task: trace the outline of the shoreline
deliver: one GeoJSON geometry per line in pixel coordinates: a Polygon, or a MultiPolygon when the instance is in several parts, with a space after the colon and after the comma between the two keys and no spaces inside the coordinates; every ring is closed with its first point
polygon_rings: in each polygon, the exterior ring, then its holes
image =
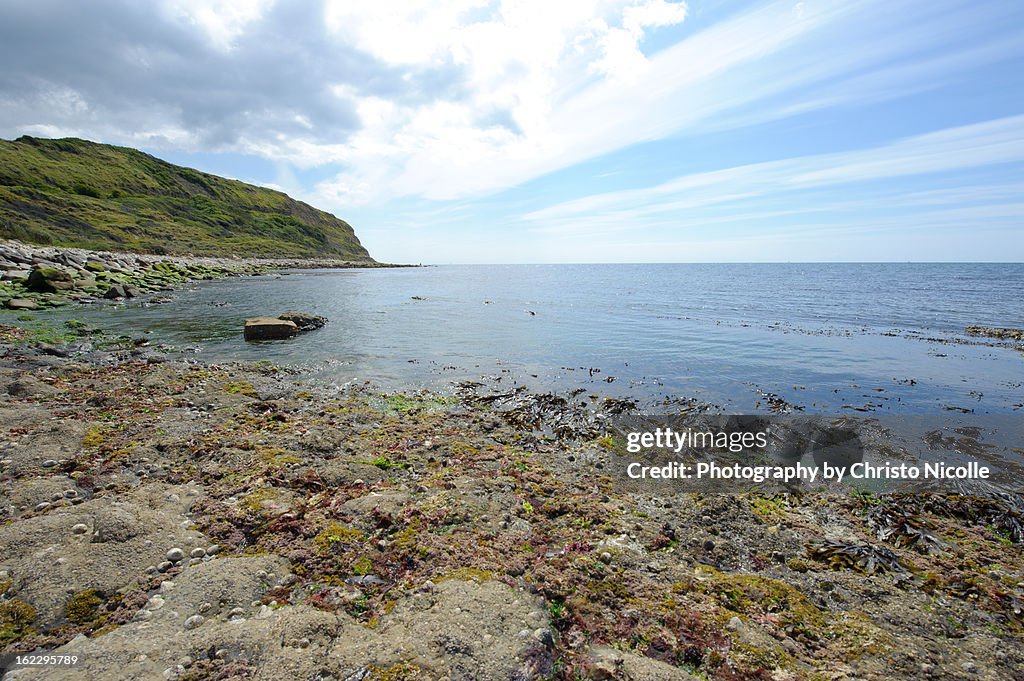
{"type": "Polygon", "coordinates": [[[285,269],[382,268],[403,268],[420,266],[322,258],[259,258],[180,256],[101,251],[38,245],[5,239],[0,241],[0,304],[8,309],[31,310],[105,299],[133,298],[146,294],[170,290],[189,281],[238,276],[247,276],[285,269]]]}
{"type": "Polygon", "coordinates": [[[601,431],[580,428],[561,438],[553,427],[565,423],[543,395],[529,398],[518,413],[499,409],[487,398],[379,392],[359,385],[342,389],[296,381],[272,365],[219,366],[181,360],[149,362],[140,348],[108,352],[89,364],[16,343],[5,344],[0,362],[0,497],[6,500],[0,525],[0,625],[5,653],[50,651],[81,657],[78,667],[17,670],[10,678],[282,678],[328,673],[339,679],[457,679],[474,670],[488,678],[691,679],[697,674],[715,678],[1007,678],[1024,665],[1020,543],[985,526],[985,518],[1021,519],[1009,506],[993,517],[979,497],[849,496],[661,493],[615,489],[606,470],[613,459],[601,431]]]}

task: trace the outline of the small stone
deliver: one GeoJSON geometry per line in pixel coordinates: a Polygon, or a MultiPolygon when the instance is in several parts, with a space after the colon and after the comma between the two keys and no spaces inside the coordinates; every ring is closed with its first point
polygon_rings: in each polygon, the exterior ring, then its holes
{"type": "Polygon", "coordinates": [[[197,614],[189,617],[185,621],[184,626],[186,630],[194,629],[201,625],[205,621],[205,617],[197,614]]]}
{"type": "Polygon", "coordinates": [[[244,609],[240,607],[237,607],[228,612],[228,619],[233,619],[242,617],[244,614],[244,609]]]}
{"type": "Polygon", "coordinates": [[[149,610],[145,609],[141,609],[134,615],[133,620],[138,621],[148,621],[153,617],[153,613],[149,610]]]}
{"type": "Polygon", "coordinates": [[[191,558],[203,558],[206,554],[206,550],[200,547],[197,547],[192,550],[190,554],[191,558]]]}
{"type": "Polygon", "coordinates": [[[50,508],[51,504],[48,502],[42,502],[34,507],[34,511],[38,512],[43,511],[50,508]]]}
{"type": "Polygon", "coordinates": [[[173,548],[168,551],[166,555],[166,560],[174,562],[178,562],[184,559],[185,555],[184,551],[179,548],[173,548]]]}
{"type": "Polygon", "coordinates": [[[49,459],[42,462],[42,467],[46,468],[50,468],[54,467],[58,465],[58,461],[51,459],[49,459]]]}
{"type": "Polygon", "coordinates": [[[534,638],[546,647],[552,646],[554,642],[550,630],[543,628],[538,628],[533,633],[534,638]]]}
{"type": "Polygon", "coordinates": [[[203,562],[203,558],[190,558],[187,564],[191,566],[199,564],[203,562]]]}
{"type": "Polygon", "coordinates": [[[610,552],[605,551],[601,553],[599,557],[600,561],[607,564],[611,562],[612,556],[610,552]]]}
{"type": "Polygon", "coordinates": [[[173,563],[169,561],[164,561],[157,565],[157,570],[162,573],[168,571],[173,567],[173,563]]]}
{"type": "Polygon", "coordinates": [[[79,523],[74,525],[71,529],[74,534],[84,534],[90,530],[87,525],[83,523],[79,523]]]}
{"type": "Polygon", "coordinates": [[[729,630],[736,631],[740,630],[743,624],[741,619],[737,616],[733,616],[728,622],[726,626],[729,630]]]}
{"type": "Polygon", "coordinates": [[[204,614],[204,615],[212,609],[212,604],[208,602],[205,602],[200,605],[198,609],[200,614],[204,614]]]}
{"type": "Polygon", "coordinates": [[[220,550],[220,546],[215,544],[207,548],[206,551],[207,554],[212,556],[217,554],[220,550]]]}

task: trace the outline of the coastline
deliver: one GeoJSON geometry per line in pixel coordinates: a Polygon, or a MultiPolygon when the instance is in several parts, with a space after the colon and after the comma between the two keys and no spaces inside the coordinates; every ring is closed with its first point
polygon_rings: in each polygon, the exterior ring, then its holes
{"type": "Polygon", "coordinates": [[[1019,545],[980,521],[992,500],[953,496],[950,501],[844,495],[658,494],[617,490],[610,482],[607,434],[588,426],[556,434],[566,415],[551,396],[524,396],[521,411],[505,410],[479,396],[383,393],[365,385],[337,389],[295,380],[269,364],[220,366],[158,359],[132,346],[94,354],[89,362],[31,347],[7,327],[0,366],[0,422],[3,428],[0,584],[4,653],[48,651],[81,658],[77,667],[16,670],[10,678],[307,678],[420,679],[460,678],[473,671],[487,678],[693,679],[697,676],[740,678],[1008,678],[1024,664],[1020,607],[1024,574],[1019,545]],[[909,527],[943,543],[910,543],[909,527]]]}
{"type": "Polygon", "coordinates": [[[419,266],[324,258],[258,258],[177,256],[101,251],[38,245],[7,239],[0,240],[0,304],[10,309],[33,310],[101,299],[133,298],[149,293],[171,290],[175,286],[195,280],[252,275],[283,269],[376,268],[402,268],[419,266]],[[12,305],[10,300],[23,301],[12,305]]]}

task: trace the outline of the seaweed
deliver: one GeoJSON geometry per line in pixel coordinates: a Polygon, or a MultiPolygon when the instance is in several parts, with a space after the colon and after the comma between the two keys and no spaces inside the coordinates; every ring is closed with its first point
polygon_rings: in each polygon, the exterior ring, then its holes
{"type": "Polygon", "coordinates": [[[887,572],[906,573],[907,569],[898,555],[886,548],[878,546],[828,541],[812,542],[807,545],[807,554],[809,558],[826,563],[833,569],[851,569],[866,574],[883,573],[887,572]]]}
{"type": "Polygon", "coordinates": [[[880,540],[889,542],[900,548],[911,548],[921,553],[929,555],[939,553],[946,547],[946,543],[933,533],[929,523],[919,515],[908,512],[904,509],[887,506],[876,506],[866,516],[866,524],[873,529],[880,540]]]}

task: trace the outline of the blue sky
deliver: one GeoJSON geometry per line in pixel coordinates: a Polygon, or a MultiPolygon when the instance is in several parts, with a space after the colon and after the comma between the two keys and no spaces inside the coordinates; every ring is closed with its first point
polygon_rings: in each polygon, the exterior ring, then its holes
{"type": "Polygon", "coordinates": [[[636,262],[1024,260],[1024,2],[822,0],[767,2],[636,0],[466,0],[377,3],[168,0],[140,9],[131,2],[104,0],[77,14],[53,0],[6,3],[0,10],[0,52],[9,66],[0,79],[0,135],[75,136],[142,148],[170,161],[283,190],[349,221],[376,259],[398,262],[636,262]]]}

